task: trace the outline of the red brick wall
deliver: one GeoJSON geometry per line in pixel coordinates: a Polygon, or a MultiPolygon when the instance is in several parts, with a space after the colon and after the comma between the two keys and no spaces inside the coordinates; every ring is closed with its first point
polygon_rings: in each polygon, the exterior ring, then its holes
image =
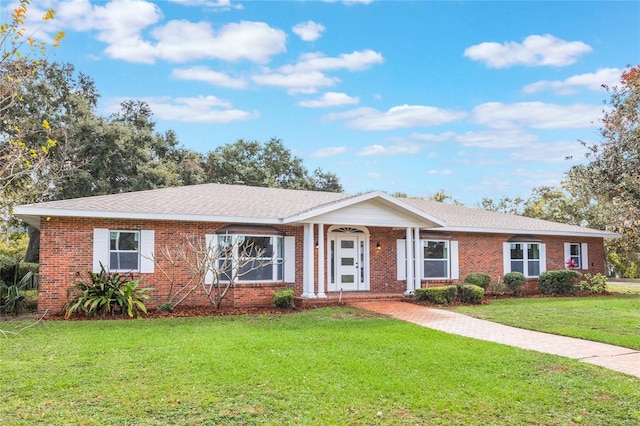
{"type": "MultiPolygon", "coordinates": [[[[67,290],[76,280],[89,278],[86,273],[92,269],[93,259],[93,228],[103,228],[125,230],[138,230],[147,229],[155,231],[155,251],[157,255],[163,247],[171,247],[185,242],[187,237],[200,236],[213,233],[218,229],[229,224],[223,223],[176,222],[163,221],[69,218],[52,217],[41,225],[40,281],[39,310],[60,311],[67,300],[67,290]]],[[[459,260],[460,282],[471,272],[487,272],[495,283],[503,276],[503,243],[514,235],[508,234],[451,233],[451,239],[459,241],[459,260]]],[[[370,238],[370,291],[377,293],[404,293],[407,283],[397,280],[396,260],[397,240],[406,238],[405,230],[369,226],[370,238]],[[379,242],[380,250],[376,249],[379,242]]],[[[271,305],[274,291],[282,288],[293,288],[297,297],[302,293],[303,269],[303,226],[282,226],[277,228],[296,238],[296,271],[294,283],[241,284],[232,289],[225,304],[234,306],[271,305]]],[[[546,246],[547,270],[564,268],[564,242],[588,243],[589,269],[580,272],[605,273],[605,263],[602,239],[596,238],[541,237],[546,246]]],[[[169,262],[161,261],[153,274],[139,274],[133,278],[141,277],[143,286],[153,287],[153,299],[147,306],[152,307],[167,300],[169,292],[170,281],[159,270],[164,269],[170,276],[175,273],[174,283],[187,283],[191,277],[187,265],[174,269],[169,262]]],[[[183,304],[196,305],[209,303],[199,287],[183,304]]],[[[442,281],[423,281],[423,286],[456,283],[452,280],[442,281]]],[[[526,290],[535,291],[536,280],[530,280],[526,290]]],[[[329,270],[325,270],[325,283],[328,282],[329,270]]]]}
{"type": "MultiPolygon", "coordinates": [[[[40,283],[38,302],[40,311],[59,312],[67,301],[67,290],[75,282],[81,279],[88,279],[87,272],[92,270],[93,260],[93,228],[102,228],[125,230],[139,230],[146,229],[155,231],[155,251],[157,258],[162,249],[184,243],[188,237],[198,236],[204,238],[204,234],[211,234],[228,224],[220,223],[178,222],[160,221],[70,218],[53,217],[41,224],[40,283]]],[[[231,289],[224,304],[233,306],[268,305],[272,303],[274,292],[282,288],[294,288],[298,295],[302,290],[302,262],[301,258],[303,241],[302,226],[277,227],[288,235],[296,237],[296,273],[295,283],[279,283],[243,284],[231,289]]],[[[175,294],[179,285],[188,283],[191,278],[188,266],[183,263],[174,268],[171,263],[162,259],[152,274],[131,274],[132,279],[142,278],[142,287],[153,287],[152,300],[145,304],[151,308],[168,300],[171,281],[175,282],[173,290],[175,294]],[[170,279],[162,273],[161,269],[165,270],[170,279]]],[[[187,305],[205,305],[210,302],[199,287],[182,304],[187,305]]]]}

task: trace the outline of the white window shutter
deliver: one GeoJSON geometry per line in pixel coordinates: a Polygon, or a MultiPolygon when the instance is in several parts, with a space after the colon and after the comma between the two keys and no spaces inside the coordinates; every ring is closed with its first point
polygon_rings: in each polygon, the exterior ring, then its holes
{"type": "Polygon", "coordinates": [[[571,243],[564,243],[564,260],[563,260],[565,267],[565,269],[568,269],[569,267],[567,263],[568,261],[571,257],[571,243]]]}
{"type": "Polygon", "coordinates": [[[459,262],[458,245],[458,241],[450,241],[450,256],[451,274],[450,278],[454,280],[459,279],[459,262]]]}
{"type": "MultiPolygon", "coordinates": [[[[206,234],[205,237],[205,242],[207,250],[211,250],[216,242],[217,235],[211,234],[206,234]]],[[[207,284],[213,284],[213,271],[210,269],[208,269],[205,274],[205,279],[204,283],[207,284]]],[[[216,265],[211,265],[212,268],[216,265]]]]}
{"type": "Polygon", "coordinates": [[[100,264],[102,264],[107,271],[110,265],[109,252],[109,230],[101,228],[94,228],[93,245],[93,265],[92,269],[94,273],[100,272],[101,268],[100,264]]]}
{"type": "Polygon", "coordinates": [[[284,281],[288,283],[295,283],[295,265],[296,261],[295,256],[295,236],[285,236],[284,239],[284,281]]]}
{"type": "Polygon", "coordinates": [[[154,253],[155,239],[154,230],[140,230],[140,273],[154,273],[154,268],[155,264],[154,259],[154,253]]]}
{"type": "Polygon", "coordinates": [[[396,262],[397,268],[397,281],[407,280],[407,267],[406,244],[406,239],[397,239],[397,249],[396,247],[397,258],[396,262]]]}
{"type": "Polygon", "coordinates": [[[582,243],[581,246],[581,267],[584,271],[584,269],[589,269],[588,248],[588,244],[586,243],[582,243]]]}
{"type": "Polygon", "coordinates": [[[544,243],[540,243],[540,273],[546,272],[546,246],[544,243]]]}
{"type": "Polygon", "coordinates": [[[511,261],[510,257],[511,255],[510,244],[509,242],[505,242],[504,244],[503,242],[503,270],[504,274],[511,272],[511,261]]]}

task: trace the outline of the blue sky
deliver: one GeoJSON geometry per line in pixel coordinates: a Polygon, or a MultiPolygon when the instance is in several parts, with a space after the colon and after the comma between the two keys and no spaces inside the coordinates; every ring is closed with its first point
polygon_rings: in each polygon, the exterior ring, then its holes
{"type": "Polygon", "coordinates": [[[100,112],[106,114],[126,99],[143,99],[151,105],[158,130],[174,129],[183,146],[203,153],[238,139],[265,141],[276,136],[312,170],[318,167],[338,174],[347,193],[376,190],[426,197],[442,189],[465,204],[473,205],[484,197],[529,196],[533,187],[558,184],[569,167],[584,160],[584,149],[577,140],[596,142],[606,92],[599,87],[603,84],[616,85],[624,66],[640,64],[640,1],[267,1],[185,0],[147,1],[64,1],[40,0],[29,9],[32,19],[49,7],[59,11],[56,20],[37,31],[43,39],[61,28],[67,35],[55,51],[53,59],[74,64],[77,69],[93,78],[101,95],[100,112]]]}

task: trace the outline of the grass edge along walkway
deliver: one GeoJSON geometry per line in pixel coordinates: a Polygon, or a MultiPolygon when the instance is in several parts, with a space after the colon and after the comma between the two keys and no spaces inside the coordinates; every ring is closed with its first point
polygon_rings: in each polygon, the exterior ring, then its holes
{"type": "Polygon", "coordinates": [[[472,317],[454,312],[427,307],[404,302],[386,301],[352,303],[352,306],[387,315],[433,329],[449,333],[540,352],[571,358],[584,362],[597,365],[640,378],[640,351],[608,344],[513,327],[472,317]]]}

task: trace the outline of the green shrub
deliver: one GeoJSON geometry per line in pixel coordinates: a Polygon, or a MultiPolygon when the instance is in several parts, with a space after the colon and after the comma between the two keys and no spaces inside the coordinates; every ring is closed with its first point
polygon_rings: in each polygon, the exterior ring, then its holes
{"type": "Polygon", "coordinates": [[[465,283],[476,285],[486,290],[489,285],[491,281],[491,276],[488,274],[479,272],[475,272],[467,275],[464,280],[465,283]]]}
{"type": "Polygon", "coordinates": [[[436,287],[419,288],[415,290],[416,300],[422,300],[437,304],[449,304],[455,300],[458,291],[456,286],[440,286],[436,287]]]}
{"type": "Polygon", "coordinates": [[[539,291],[543,294],[549,294],[562,295],[575,294],[579,287],[579,279],[581,274],[573,270],[556,270],[552,271],[547,271],[540,274],[538,281],[538,285],[539,291]]]}
{"type": "Polygon", "coordinates": [[[89,315],[105,314],[109,313],[114,314],[117,309],[122,315],[126,314],[131,317],[140,315],[140,312],[147,313],[144,301],[152,297],[148,294],[153,288],[140,288],[141,279],[131,281],[117,273],[108,273],[101,264],[101,271],[97,273],[89,272],[90,281],[81,280],[75,283],[67,290],[68,297],[75,293],[64,309],[67,317],[76,312],[81,311],[89,315]]]}
{"type": "Polygon", "coordinates": [[[31,280],[33,274],[29,271],[21,280],[8,282],[0,280],[0,313],[8,313],[17,315],[27,308],[29,302],[27,292],[27,288],[31,280]]]}
{"type": "Polygon", "coordinates": [[[175,308],[173,304],[170,302],[164,302],[157,307],[157,310],[161,312],[173,312],[175,308]]]}
{"type": "Polygon", "coordinates": [[[294,296],[294,289],[282,289],[275,292],[273,300],[274,306],[284,309],[295,309],[294,296]]]}
{"type": "Polygon", "coordinates": [[[526,283],[526,278],[523,273],[517,272],[509,272],[503,276],[503,281],[507,289],[512,292],[516,296],[520,296],[522,286],[526,283]]]}
{"type": "Polygon", "coordinates": [[[581,291],[596,294],[601,294],[607,291],[607,280],[606,276],[600,273],[593,275],[588,273],[583,275],[580,281],[581,291]]]}
{"type": "Polygon", "coordinates": [[[485,290],[481,287],[476,285],[468,284],[460,285],[458,290],[460,295],[460,301],[463,303],[480,304],[484,296],[485,290]]]}
{"type": "Polygon", "coordinates": [[[488,289],[491,294],[496,295],[504,295],[507,291],[508,290],[506,285],[502,282],[495,282],[490,284],[489,289],[488,289]]]}

